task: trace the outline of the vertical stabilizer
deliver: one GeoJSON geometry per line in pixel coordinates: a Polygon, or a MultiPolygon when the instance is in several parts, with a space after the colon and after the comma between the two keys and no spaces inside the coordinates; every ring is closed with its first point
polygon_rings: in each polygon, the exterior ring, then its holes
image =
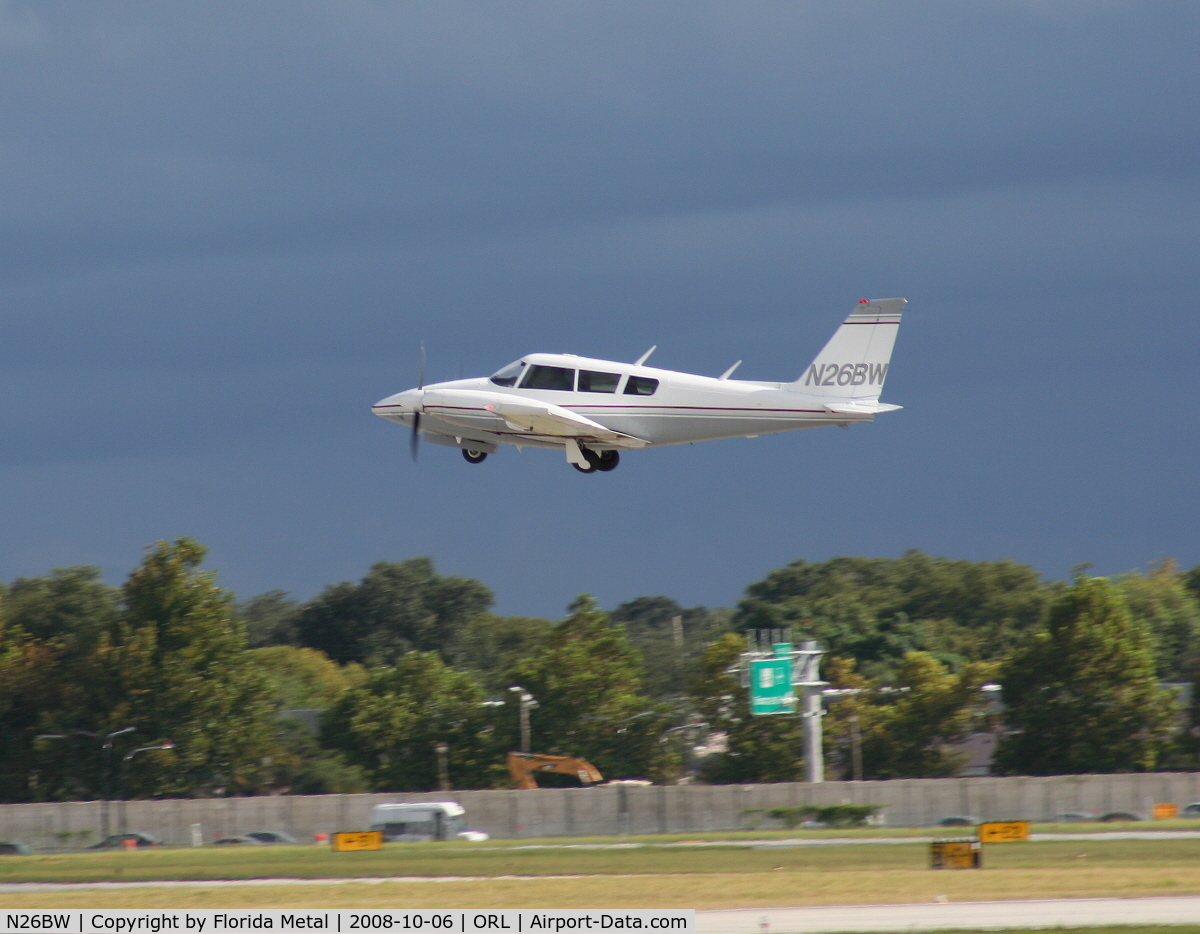
{"type": "Polygon", "coordinates": [[[887,298],[860,302],[798,380],[789,385],[792,390],[814,396],[863,401],[878,401],[886,377],[898,327],[906,300],[902,298],[887,298]]]}

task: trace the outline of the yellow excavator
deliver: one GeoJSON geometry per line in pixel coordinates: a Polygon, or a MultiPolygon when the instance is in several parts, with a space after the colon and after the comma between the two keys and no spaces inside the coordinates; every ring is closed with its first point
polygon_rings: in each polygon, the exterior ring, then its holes
{"type": "Polygon", "coordinates": [[[509,752],[507,756],[507,767],[517,789],[537,789],[536,773],[556,773],[576,776],[585,787],[603,781],[601,774],[591,763],[577,757],[517,752],[509,752]]]}

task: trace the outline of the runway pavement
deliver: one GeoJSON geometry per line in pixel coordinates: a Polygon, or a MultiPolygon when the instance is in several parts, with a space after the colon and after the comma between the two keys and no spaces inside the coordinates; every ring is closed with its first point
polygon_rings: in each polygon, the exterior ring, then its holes
{"type": "Polygon", "coordinates": [[[1189,924],[1200,925],[1200,896],[1178,897],[1037,900],[822,907],[696,911],[696,934],[815,934],[823,932],[909,932],[961,929],[995,930],[1086,926],[1090,925],[1189,924]]]}

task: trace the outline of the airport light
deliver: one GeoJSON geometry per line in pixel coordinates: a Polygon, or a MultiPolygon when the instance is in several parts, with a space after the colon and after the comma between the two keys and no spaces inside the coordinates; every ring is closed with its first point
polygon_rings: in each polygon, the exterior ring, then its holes
{"type": "Polygon", "coordinates": [[[122,758],[120,767],[118,789],[120,796],[120,828],[119,833],[123,834],[127,833],[126,790],[125,792],[129,762],[138,754],[149,751],[175,749],[175,744],[170,740],[165,740],[161,743],[137,748],[132,750],[122,758]]]}
{"type": "Polygon", "coordinates": [[[101,740],[100,768],[98,789],[100,801],[100,840],[104,839],[108,836],[109,824],[108,775],[113,740],[117,737],[135,731],[136,726],[129,726],[107,733],[97,732],[81,729],[73,729],[66,733],[50,733],[37,735],[34,739],[67,739],[74,735],[101,740]]]}

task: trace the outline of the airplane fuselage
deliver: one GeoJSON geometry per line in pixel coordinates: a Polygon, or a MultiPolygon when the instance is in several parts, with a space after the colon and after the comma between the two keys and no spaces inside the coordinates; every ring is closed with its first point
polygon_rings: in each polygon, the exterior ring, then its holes
{"type": "Polygon", "coordinates": [[[382,400],[371,409],[385,419],[410,426],[416,405],[422,406],[421,428],[426,434],[503,444],[562,447],[562,435],[512,426],[494,406],[526,400],[563,408],[644,443],[638,444],[593,439],[588,446],[600,449],[665,446],[758,435],[873,420],[874,414],[847,414],[828,411],[819,399],[783,388],[786,384],[723,379],[571,355],[538,353],[521,358],[517,365],[549,367],[574,371],[573,382],[578,386],[580,371],[618,375],[615,391],[604,392],[500,386],[488,378],[463,379],[427,385],[423,390],[410,390],[382,400]],[[631,377],[658,382],[650,395],[640,395],[628,391],[631,377]]]}

